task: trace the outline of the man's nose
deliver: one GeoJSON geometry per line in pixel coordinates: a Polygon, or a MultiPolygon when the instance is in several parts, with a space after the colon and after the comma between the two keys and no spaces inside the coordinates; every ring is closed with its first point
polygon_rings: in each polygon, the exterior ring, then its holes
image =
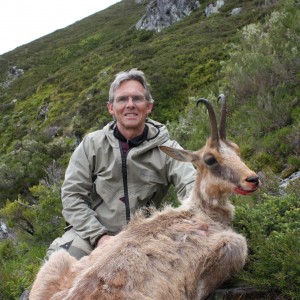
{"type": "Polygon", "coordinates": [[[130,96],[129,95],[126,105],[126,107],[131,107],[135,105],[135,104],[132,97],[130,96]]]}

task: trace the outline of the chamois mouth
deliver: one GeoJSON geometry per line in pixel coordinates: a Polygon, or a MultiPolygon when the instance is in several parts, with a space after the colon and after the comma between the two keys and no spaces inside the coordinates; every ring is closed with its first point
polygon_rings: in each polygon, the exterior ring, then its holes
{"type": "Polygon", "coordinates": [[[244,189],[240,186],[237,186],[235,189],[235,193],[238,194],[243,195],[247,195],[252,193],[256,191],[257,189],[257,188],[249,190],[244,189]]]}

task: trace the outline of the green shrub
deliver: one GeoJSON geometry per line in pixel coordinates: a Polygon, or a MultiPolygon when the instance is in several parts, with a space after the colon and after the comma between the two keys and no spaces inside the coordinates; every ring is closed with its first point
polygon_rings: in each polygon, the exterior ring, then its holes
{"type": "Polygon", "coordinates": [[[270,196],[264,195],[261,203],[253,205],[248,203],[237,206],[236,217],[234,223],[235,228],[243,234],[248,239],[249,255],[247,265],[245,269],[238,277],[244,281],[260,290],[268,291],[271,294],[278,295],[280,294],[288,299],[299,299],[300,291],[300,209],[299,193],[291,194],[280,197],[270,196]]]}
{"type": "Polygon", "coordinates": [[[36,241],[39,244],[47,244],[59,235],[60,235],[65,225],[61,213],[60,187],[56,185],[48,186],[47,183],[32,187],[30,190],[30,196],[26,198],[20,196],[17,200],[9,202],[0,211],[0,215],[7,220],[9,226],[15,229],[20,240],[26,240],[29,238],[36,241]]]}
{"type": "Polygon", "coordinates": [[[4,240],[0,242],[0,261],[2,262],[14,256],[15,256],[16,253],[13,241],[9,239],[8,240],[4,240]]]}
{"type": "MultiPolygon", "coordinates": [[[[29,289],[42,263],[44,255],[46,250],[45,247],[29,245],[30,244],[25,243],[21,244],[18,244],[13,247],[9,246],[12,251],[13,255],[10,256],[10,259],[3,259],[0,253],[0,299],[11,300],[19,299],[20,296],[25,289],[29,289]]],[[[0,249],[6,248],[5,244],[9,244],[10,242],[5,241],[0,243],[0,249]]]]}

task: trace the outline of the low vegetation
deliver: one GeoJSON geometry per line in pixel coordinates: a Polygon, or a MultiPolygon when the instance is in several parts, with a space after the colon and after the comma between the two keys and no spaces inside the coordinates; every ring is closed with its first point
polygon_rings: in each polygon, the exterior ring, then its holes
{"type": "MultiPolygon", "coordinates": [[[[236,197],[232,198],[237,209],[234,224],[235,229],[247,237],[249,248],[249,258],[245,269],[234,280],[263,291],[266,299],[300,299],[299,239],[300,223],[299,178],[285,190],[279,188],[279,181],[300,169],[300,90],[299,86],[300,76],[300,13],[298,1],[226,1],[219,14],[206,18],[202,13],[209,1],[201,1],[201,7],[183,20],[159,33],[135,30],[134,25],[144,12],[146,3],[139,5],[130,0],[124,0],[106,10],[6,54],[0,56],[0,83],[7,83],[7,72],[11,66],[23,69],[25,73],[7,85],[0,85],[0,154],[0,217],[5,220],[14,234],[14,238],[0,241],[0,299],[18,299],[23,290],[29,288],[40,265],[49,243],[63,232],[64,222],[61,215],[60,187],[66,165],[72,152],[84,134],[101,127],[111,119],[105,109],[109,85],[116,72],[134,67],[144,70],[151,84],[155,107],[152,118],[167,124],[174,139],[178,140],[183,147],[193,150],[201,148],[209,133],[205,108],[195,108],[195,100],[199,97],[207,97],[213,102],[217,102],[216,96],[222,91],[228,97],[228,137],[238,143],[243,157],[252,169],[264,175],[264,186],[262,191],[247,199],[236,197]],[[230,10],[242,6],[242,13],[231,17],[230,10]]],[[[173,190],[165,201],[174,202],[173,190]]]]}

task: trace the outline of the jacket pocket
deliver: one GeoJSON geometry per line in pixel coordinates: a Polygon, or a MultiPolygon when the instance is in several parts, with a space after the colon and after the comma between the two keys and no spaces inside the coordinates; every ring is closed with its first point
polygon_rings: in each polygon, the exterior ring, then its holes
{"type": "Polygon", "coordinates": [[[148,183],[152,183],[163,184],[164,182],[164,180],[159,175],[157,171],[154,171],[150,169],[141,169],[139,173],[140,177],[144,182],[148,183]]]}
{"type": "Polygon", "coordinates": [[[96,188],[96,184],[94,182],[93,187],[91,192],[91,196],[92,202],[91,207],[95,212],[96,210],[103,202],[103,200],[97,192],[96,188]]]}

